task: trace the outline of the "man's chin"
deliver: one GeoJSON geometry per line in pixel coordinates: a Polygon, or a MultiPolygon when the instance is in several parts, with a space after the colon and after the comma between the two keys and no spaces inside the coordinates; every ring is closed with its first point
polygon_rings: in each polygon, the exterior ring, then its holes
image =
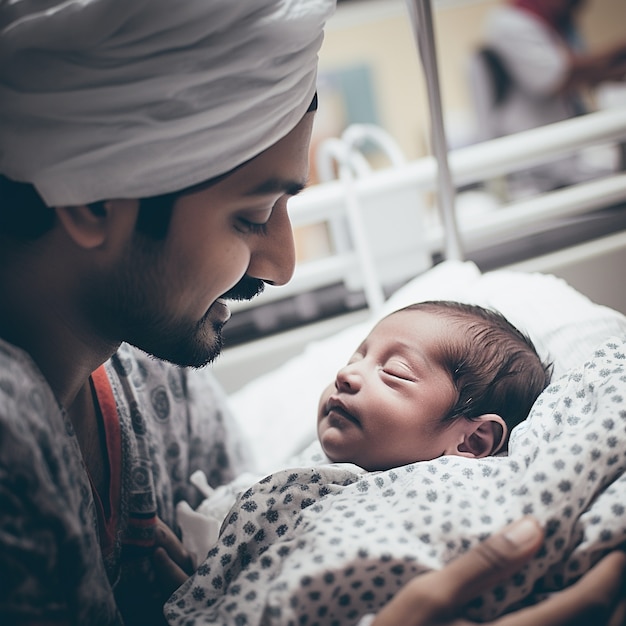
{"type": "Polygon", "coordinates": [[[180,355],[177,364],[184,367],[201,368],[213,362],[221,353],[223,346],[221,327],[219,332],[215,332],[211,342],[197,342],[186,351],[180,355]]]}
{"type": "Polygon", "coordinates": [[[201,368],[213,362],[219,355],[223,347],[222,324],[210,324],[212,330],[208,331],[203,328],[194,333],[170,342],[166,345],[162,344],[152,347],[137,345],[137,347],[157,358],[181,367],[201,368]]]}

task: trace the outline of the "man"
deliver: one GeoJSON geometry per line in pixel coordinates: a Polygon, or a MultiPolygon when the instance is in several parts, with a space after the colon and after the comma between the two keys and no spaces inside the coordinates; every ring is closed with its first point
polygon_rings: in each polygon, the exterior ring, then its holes
{"type": "Polygon", "coordinates": [[[285,201],[305,185],[315,89],[316,57],[332,2],[295,3],[257,2],[252,6],[184,1],[173,13],[168,2],[128,3],[94,1],[1,5],[2,107],[1,157],[3,180],[0,320],[3,376],[1,490],[9,506],[3,508],[2,568],[4,585],[1,613],[10,622],[47,620],[85,624],[121,623],[150,623],[163,619],[151,559],[159,517],[173,528],[175,501],[190,496],[187,476],[201,466],[216,485],[240,471],[244,460],[219,392],[210,378],[148,359],[122,341],[178,365],[203,366],[219,353],[221,328],[230,314],[221,296],[246,299],[261,290],[264,281],[280,285],[290,279],[294,264],[293,241],[285,201]]]}
{"type": "MultiPolygon", "coordinates": [[[[0,622],[12,624],[159,624],[162,602],[184,578],[184,555],[173,531],[175,502],[195,499],[187,477],[202,468],[214,485],[229,479],[245,465],[245,453],[230,421],[222,394],[205,370],[176,367],[205,365],[219,353],[221,328],[229,318],[227,299],[253,297],[266,282],[279,285],[290,279],[294,265],[293,238],[285,203],[305,185],[315,96],[316,59],[324,23],[334,6],[330,0],[183,1],[149,0],[26,0],[0,3],[0,285],[0,519],[0,622]]],[[[452,580],[462,587],[480,572],[513,571],[539,546],[541,531],[531,524],[530,538],[491,565],[483,566],[479,552],[462,562],[452,580]]],[[[420,583],[407,595],[419,597],[420,583]]]]}

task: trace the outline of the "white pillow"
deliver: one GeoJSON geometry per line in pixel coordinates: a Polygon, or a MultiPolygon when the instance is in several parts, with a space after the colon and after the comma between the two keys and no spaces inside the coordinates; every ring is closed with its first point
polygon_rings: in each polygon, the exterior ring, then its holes
{"type": "Polygon", "coordinates": [[[535,273],[526,273],[507,270],[497,270],[481,274],[472,262],[444,262],[400,289],[386,303],[385,312],[390,312],[412,302],[427,299],[447,299],[476,304],[497,309],[521,330],[527,333],[534,342],[541,357],[554,362],[554,380],[570,369],[580,365],[593,349],[608,338],[626,334],[626,316],[608,307],[597,304],[554,275],[535,273]]]}
{"type": "Polygon", "coordinates": [[[571,368],[580,365],[596,346],[613,336],[626,336],[626,316],[607,307],[596,304],[570,286],[563,280],[551,275],[498,270],[482,274],[473,262],[445,261],[411,281],[391,296],[376,319],[361,323],[325,339],[310,344],[303,353],[291,359],[280,367],[261,376],[230,396],[234,416],[249,439],[257,471],[268,472],[283,467],[288,459],[315,439],[317,402],[323,389],[333,379],[336,372],[347,360],[377,320],[384,315],[411,303],[431,299],[447,299],[477,304],[497,309],[533,340],[541,357],[554,363],[554,381],[571,368]]]}

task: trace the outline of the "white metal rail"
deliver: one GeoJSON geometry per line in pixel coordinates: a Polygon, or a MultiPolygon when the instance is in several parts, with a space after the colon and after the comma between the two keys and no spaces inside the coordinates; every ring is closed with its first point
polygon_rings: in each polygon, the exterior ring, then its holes
{"type": "MultiPolygon", "coordinates": [[[[481,181],[541,163],[586,147],[626,139],[626,109],[610,109],[449,152],[450,171],[455,185],[464,185],[481,181]]],[[[523,232],[555,218],[574,215],[626,200],[626,174],[616,174],[604,178],[576,185],[519,202],[474,217],[470,223],[463,223],[458,227],[463,244],[475,250],[481,246],[519,236],[523,232]]],[[[435,190],[438,181],[436,161],[432,156],[352,178],[349,189],[341,180],[335,180],[313,186],[290,201],[289,209],[294,228],[331,221],[348,210],[347,193],[353,193],[356,198],[381,197],[381,211],[385,210],[384,199],[401,189],[421,194],[435,190]]],[[[290,284],[279,288],[267,288],[264,294],[250,302],[233,303],[233,310],[251,307],[341,281],[349,272],[362,271],[363,263],[353,248],[327,258],[299,264],[290,284]]],[[[420,233],[430,253],[445,249],[445,233],[442,224],[430,224],[425,233],[420,233]]],[[[369,237],[376,237],[376,233],[369,233],[369,237]]],[[[415,211],[420,210],[416,202],[415,211]]]]}

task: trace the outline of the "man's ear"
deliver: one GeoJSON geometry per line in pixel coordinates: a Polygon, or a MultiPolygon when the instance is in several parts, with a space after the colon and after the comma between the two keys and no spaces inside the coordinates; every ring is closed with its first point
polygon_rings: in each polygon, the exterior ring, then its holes
{"type": "Polygon", "coordinates": [[[485,414],[477,418],[464,421],[464,435],[462,440],[458,445],[456,450],[453,454],[469,457],[480,458],[493,455],[500,451],[506,440],[508,429],[503,419],[498,414],[485,414]]]}
{"type": "Polygon", "coordinates": [[[136,201],[122,200],[109,200],[86,205],[56,207],[57,218],[70,238],[81,248],[91,249],[103,246],[111,236],[121,232],[121,228],[133,227],[137,212],[131,210],[139,205],[136,201]]]}

